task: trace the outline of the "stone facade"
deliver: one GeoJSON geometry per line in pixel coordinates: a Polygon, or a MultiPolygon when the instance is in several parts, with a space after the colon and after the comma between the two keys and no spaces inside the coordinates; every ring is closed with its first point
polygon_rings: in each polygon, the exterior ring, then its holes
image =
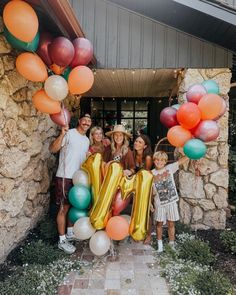
{"type": "MultiPolygon", "coordinates": [[[[182,222],[186,224],[191,224],[192,229],[208,229],[210,228],[221,229],[225,228],[226,218],[226,209],[228,205],[227,201],[228,195],[228,153],[229,149],[227,141],[228,139],[228,111],[218,121],[220,128],[220,135],[216,141],[207,143],[207,153],[205,157],[197,161],[190,161],[181,169],[179,175],[180,205],[180,213],[182,222]]],[[[228,105],[228,93],[230,89],[230,85],[231,73],[229,69],[215,69],[207,70],[187,69],[180,85],[179,98],[179,103],[186,101],[186,92],[191,85],[203,82],[202,80],[213,79],[219,84],[220,90],[220,94],[228,105]]]]}
{"type": "Polygon", "coordinates": [[[25,236],[31,227],[32,228],[47,210],[49,203],[49,188],[52,171],[55,165],[55,157],[51,155],[48,149],[52,136],[56,134],[57,127],[51,120],[48,115],[37,112],[33,106],[31,98],[34,92],[43,86],[39,83],[33,83],[26,80],[18,74],[15,68],[15,59],[18,53],[13,50],[2,35],[0,37],[0,229],[0,261],[4,260],[6,256],[25,236]]]}

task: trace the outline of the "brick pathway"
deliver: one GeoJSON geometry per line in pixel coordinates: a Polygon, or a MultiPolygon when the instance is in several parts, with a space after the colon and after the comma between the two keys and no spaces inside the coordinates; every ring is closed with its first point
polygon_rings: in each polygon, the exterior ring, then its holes
{"type": "Polygon", "coordinates": [[[81,274],[71,272],[65,279],[62,286],[59,287],[58,292],[59,295],[128,295],[169,295],[168,287],[164,279],[160,277],[159,271],[160,271],[159,265],[156,262],[154,249],[151,246],[125,240],[114,246],[115,250],[115,254],[113,256],[109,254],[104,257],[99,258],[94,256],[89,249],[88,242],[85,244],[77,243],[77,251],[74,257],[76,259],[80,259],[82,266],[81,274]]]}

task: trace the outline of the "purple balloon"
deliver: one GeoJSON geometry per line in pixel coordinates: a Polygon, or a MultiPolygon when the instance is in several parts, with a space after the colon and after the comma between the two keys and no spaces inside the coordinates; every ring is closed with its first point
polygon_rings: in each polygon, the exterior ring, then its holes
{"type": "Polygon", "coordinates": [[[59,66],[64,67],[68,66],[71,62],[74,56],[74,51],[75,53],[74,47],[71,41],[68,39],[64,37],[56,37],[52,42],[49,47],[49,53],[52,60],[55,64],[59,66]]]}
{"type": "Polygon", "coordinates": [[[212,120],[203,120],[205,121],[201,121],[198,125],[192,132],[195,138],[201,139],[202,141],[207,142],[217,139],[218,135],[219,137],[220,130],[216,122],[212,120]]]}
{"type": "Polygon", "coordinates": [[[190,86],[186,94],[186,99],[187,97],[188,102],[194,102],[192,103],[198,104],[203,95],[207,94],[207,91],[203,85],[199,84],[195,84],[191,86],[190,86]]]}
{"type": "Polygon", "coordinates": [[[40,35],[39,45],[37,50],[36,52],[41,58],[48,67],[52,64],[52,61],[49,54],[49,48],[48,48],[53,39],[53,36],[48,32],[42,32],[40,35]]]}
{"type": "Polygon", "coordinates": [[[70,112],[64,107],[62,107],[61,111],[59,113],[53,114],[50,115],[51,120],[58,125],[63,127],[64,126],[69,125],[71,117],[70,112]]]}
{"type": "Polygon", "coordinates": [[[167,107],[163,109],[160,114],[160,120],[162,124],[168,128],[170,128],[179,124],[177,120],[176,113],[177,115],[177,110],[175,108],[171,107],[167,107]]]}
{"type": "Polygon", "coordinates": [[[86,66],[91,60],[93,56],[93,48],[91,43],[88,39],[84,38],[77,38],[72,41],[75,51],[73,59],[70,65],[70,67],[74,68],[75,67],[80,65],[84,65],[86,66]]]}
{"type": "Polygon", "coordinates": [[[227,109],[227,105],[224,99],[222,99],[222,108],[220,114],[215,118],[213,119],[216,120],[217,120],[221,118],[225,113],[227,109]]]}

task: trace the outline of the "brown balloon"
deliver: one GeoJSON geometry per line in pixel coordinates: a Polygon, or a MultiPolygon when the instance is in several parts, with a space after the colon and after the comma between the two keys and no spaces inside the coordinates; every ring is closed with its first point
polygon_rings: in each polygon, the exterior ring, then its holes
{"type": "Polygon", "coordinates": [[[62,107],[61,111],[59,113],[53,114],[50,115],[51,120],[55,123],[60,126],[65,126],[69,124],[70,122],[71,116],[69,111],[64,107],[62,107]]]}
{"type": "Polygon", "coordinates": [[[75,53],[74,47],[71,41],[68,39],[64,37],[58,37],[54,39],[49,46],[49,53],[51,58],[53,62],[54,63],[59,66],[64,67],[68,66],[71,62],[74,56],[74,51],[75,53]]]}
{"type": "Polygon", "coordinates": [[[93,56],[93,50],[91,42],[87,39],[85,38],[77,38],[72,41],[75,51],[75,53],[72,62],[71,61],[70,67],[73,68],[80,65],[87,65],[91,60],[93,56]]]}
{"type": "Polygon", "coordinates": [[[115,216],[119,215],[128,205],[130,203],[131,197],[130,195],[128,198],[124,199],[122,199],[121,191],[119,190],[118,190],[113,200],[112,207],[112,215],[115,216]]]}
{"type": "Polygon", "coordinates": [[[52,61],[49,54],[49,46],[51,43],[53,39],[53,36],[48,32],[42,32],[40,35],[39,45],[37,51],[36,51],[37,53],[48,67],[52,64],[52,61]]]}

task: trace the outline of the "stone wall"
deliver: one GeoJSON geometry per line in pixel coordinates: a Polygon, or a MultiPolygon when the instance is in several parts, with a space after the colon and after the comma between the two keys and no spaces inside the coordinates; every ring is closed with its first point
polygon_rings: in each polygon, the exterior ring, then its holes
{"type": "MultiPolygon", "coordinates": [[[[180,170],[179,177],[180,201],[180,209],[181,221],[186,224],[190,224],[193,229],[208,229],[210,228],[221,229],[225,228],[228,191],[228,155],[229,147],[227,142],[228,138],[228,109],[224,116],[218,122],[220,129],[220,134],[217,140],[213,142],[207,143],[207,153],[205,157],[197,161],[190,161],[180,170]]],[[[219,84],[220,90],[220,94],[226,101],[228,106],[228,93],[230,89],[230,85],[231,73],[229,69],[216,69],[206,70],[188,69],[180,86],[179,97],[179,103],[186,101],[186,92],[190,85],[203,82],[202,80],[213,79],[219,84]]]]}
{"type": "Polygon", "coordinates": [[[43,86],[38,83],[33,83],[26,80],[18,74],[15,68],[15,59],[18,53],[13,50],[6,41],[4,37],[0,34],[0,261],[3,261],[8,253],[24,238],[30,228],[32,228],[47,209],[49,204],[49,188],[52,168],[55,166],[55,157],[51,155],[48,149],[52,136],[55,135],[57,127],[50,119],[48,115],[39,113],[32,105],[31,96],[37,90],[43,86]]]}

